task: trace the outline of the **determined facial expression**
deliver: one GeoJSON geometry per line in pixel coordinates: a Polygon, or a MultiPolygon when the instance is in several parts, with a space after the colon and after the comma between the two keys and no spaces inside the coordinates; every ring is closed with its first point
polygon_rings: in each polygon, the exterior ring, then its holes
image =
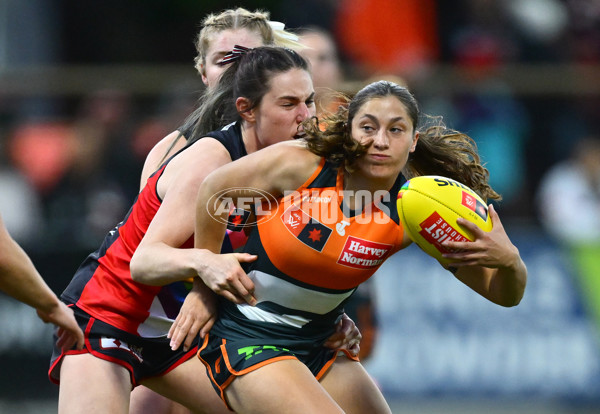
{"type": "Polygon", "coordinates": [[[373,184],[384,189],[389,189],[408,160],[409,153],[415,150],[418,137],[414,130],[414,126],[404,104],[394,96],[376,97],[366,101],[356,114],[351,124],[352,137],[363,144],[368,145],[367,153],[357,162],[357,173],[370,182],[369,187],[373,184]]]}
{"type": "Polygon", "coordinates": [[[304,133],[299,126],[306,119],[315,115],[316,111],[314,99],[314,92],[312,80],[309,73],[304,70],[295,68],[276,75],[269,81],[270,89],[263,97],[259,105],[251,110],[257,134],[259,147],[262,148],[284,140],[301,137],[304,133]]]}

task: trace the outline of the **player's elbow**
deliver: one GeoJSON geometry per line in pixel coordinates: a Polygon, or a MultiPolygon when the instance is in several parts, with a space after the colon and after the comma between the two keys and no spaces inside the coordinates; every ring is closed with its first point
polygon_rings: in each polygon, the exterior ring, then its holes
{"type": "Polygon", "coordinates": [[[496,303],[504,307],[513,307],[519,305],[524,295],[526,283],[525,279],[521,280],[516,280],[513,284],[500,295],[500,299],[496,303]]]}
{"type": "Polygon", "coordinates": [[[514,307],[520,304],[521,300],[523,296],[521,295],[522,296],[508,298],[498,302],[495,302],[499,305],[507,308],[514,307]]]}
{"type": "Polygon", "coordinates": [[[149,275],[149,269],[147,269],[146,262],[141,254],[136,251],[132,257],[130,263],[130,274],[132,279],[136,282],[144,284],[153,285],[152,279],[149,275]]]}

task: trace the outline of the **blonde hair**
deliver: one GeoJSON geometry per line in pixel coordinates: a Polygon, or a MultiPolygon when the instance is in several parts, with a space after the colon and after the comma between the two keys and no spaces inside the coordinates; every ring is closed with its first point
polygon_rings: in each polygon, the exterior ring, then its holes
{"type": "Polygon", "coordinates": [[[268,11],[258,10],[251,12],[243,8],[239,7],[235,9],[228,9],[217,14],[210,14],[202,21],[202,28],[198,34],[195,43],[198,54],[195,58],[195,68],[202,74],[202,68],[206,63],[206,55],[213,36],[225,30],[245,29],[259,34],[265,46],[278,46],[287,47],[298,50],[297,49],[303,48],[296,35],[284,29],[284,25],[279,22],[274,22],[269,20],[270,15],[268,11]]]}
{"type": "MultiPolygon", "coordinates": [[[[258,34],[261,38],[265,46],[275,46],[286,47],[297,51],[304,47],[299,41],[297,35],[286,30],[283,23],[268,20],[270,15],[268,11],[258,10],[251,12],[243,8],[239,7],[235,9],[228,9],[216,14],[209,14],[202,22],[202,28],[196,37],[195,44],[198,54],[194,59],[196,71],[204,76],[203,69],[206,65],[206,55],[214,36],[222,31],[239,29],[243,28],[258,34]]],[[[183,130],[194,125],[194,133],[192,137],[184,137],[189,142],[191,138],[197,139],[196,133],[208,132],[226,125],[225,119],[229,119],[229,112],[208,114],[204,114],[202,108],[207,106],[202,104],[185,122],[183,130]],[[211,118],[203,120],[197,116],[201,114],[211,118]]],[[[181,132],[170,145],[158,165],[162,164],[168,155],[176,145],[179,139],[183,137],[181,132]]],[[[207,98],[203,95],[201,101],[207,98]]]]}

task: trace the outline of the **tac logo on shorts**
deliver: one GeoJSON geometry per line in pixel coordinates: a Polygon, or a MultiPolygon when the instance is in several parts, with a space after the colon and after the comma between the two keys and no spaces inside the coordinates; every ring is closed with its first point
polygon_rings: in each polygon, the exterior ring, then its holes
{"type": "Polygon", "coordinates": [[[238,349],[238,355],[244,355],[244,358],[246,361],[251,358],[269,351],[276,353],[286,352],[290,352],[289,349],[272,346],[268,345],[262,346],[249,346],[242,348],[238,349]]]}
{"type": "Polygon", "coordinates": [[[462,205],[463,205],[473,211],[485,221],[486,221],[487,217],[487,208],[475,197],[467,192],[463,191],[462,196],[462,205]]]}
{"type": "Polygon", "coordinates": [[[441,244],[444,240],[448,240],[461,242],[470,241],[450,225],[436,212],[435,212],[419,225],[422,229],[419,233],[425,240],[431,244],[442,253],[449,253],[448,249],[444,248],[441,244]]]}
{"type": "Polygon", "coordinates": [[[362,269],[366,269],[376,267],[382,264],[392,247],[392,245],[374,242],[351,236],[349,236],[346,242],[337,263],[350,267],[362,269]]]}

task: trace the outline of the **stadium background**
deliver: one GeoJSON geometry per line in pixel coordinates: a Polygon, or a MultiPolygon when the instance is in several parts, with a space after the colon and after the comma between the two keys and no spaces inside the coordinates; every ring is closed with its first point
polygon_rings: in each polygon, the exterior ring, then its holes
{"type": "MultiPolygon", "coordinates": [[[[273,20],[284,21],[290,29],[314,24],[336,35],[348,91],[367,79],[394,76],[406,82],[429,114],[443,114],[448,125],[468,132],[476,139],[498,187],[505,197],[497,209],[529,268],[529,285],[520,307],[501,309],[475,296],[416,248],[395,255],[375,276],[377,311],[381,325],[374,353],[365,364],[393,404],[394,412],[584,413],[597,411],[600,404],[600,374],[598,266],[599,238],[565,242],[539,220],[540,210],[536,195],[545,176],[555,165],[568,159],[577,140],[600,132],[600,4],[593,0],[449,1],[417,0],[158,1],[0,0],[0,209],[12,233],[25,248],[51,287],[59,294],[85,256],[96,247],[106,231],[119,220],[134,197],[143,158],[153,141],[175,128],[190,109],[203,85],[193,68],[194,38],[204,15],[234,6],[269,9],[273,20]]],[[[41,323],[30,308],[0,295],[0,412],[55,412],[57,389],[46,380],[51,328],[41,323]]],[[[573,215],[581,213],[574,199],[573,215]]]]}

